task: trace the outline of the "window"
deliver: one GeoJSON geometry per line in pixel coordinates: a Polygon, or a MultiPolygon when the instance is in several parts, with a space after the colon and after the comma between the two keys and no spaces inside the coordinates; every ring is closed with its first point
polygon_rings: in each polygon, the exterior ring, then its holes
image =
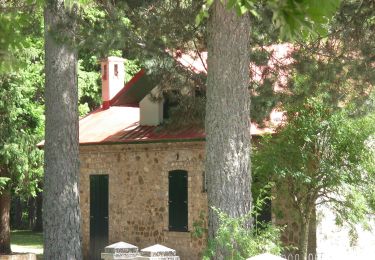
{"type": "Polygon", "coordinates": [[[103,80],[107,80],[107,65],[103,65],[102,78],[103,80]]]}
{"type": "Polygon", "coordinates": [[[114,64],[114,73],[115,77],[118,77],[118,64],[114,64]]]}
{"type": "Polygon", "coordinates": [[[205,171],[203,171],[202,174],[202,192],[205,193],[207,192],[207,177],[205,171]]]}
{"type": "Polygon", "coordinates": [[[258,213],[261,214],[257,217],[257,221],[258,221],[266,223],[271,223],[272,221],[272,202],[270,198],[269,197],[265,199],[263,206],[260,212],[258,213]]]}
{"type": "Polygon", "coordinates": [[[188,231],[188,181],[188,176],[187,171],[181,170],[174,170],[169,172],[169,231],[177,231],[184,232],[188,231]]]}

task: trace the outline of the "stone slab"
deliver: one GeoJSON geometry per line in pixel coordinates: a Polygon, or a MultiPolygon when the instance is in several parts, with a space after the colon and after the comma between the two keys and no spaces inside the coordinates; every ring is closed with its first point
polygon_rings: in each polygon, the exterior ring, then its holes
{"type": "Polygon", "coordinates": [[[110,245],[106,247],[105,246],[104,253],[101,253],[101,259],[108,260],[117,259],[122,260],[122,259],[126,260],[135,259],[138,255],[139,257],[138,247],[135,246],[121,241],[110,245]]]}
{"type": "Polygon", "coordinates": [[[140,256],[135,259],[137,260],[180,260],[180,257],[178,256],[170,256],[154,257],[140,256]]]}
{"type": "MultiPolygon", "coordinates": [[[[176,256],[176,252],[175,250],[159,244],[158,244],[142,249],[141,252],[141,256],[146,257],[171,257],[176,256]]],[[[161,258],[160,260],[162,260],[161,258]]]]}
{"type": "Polygon", "coordinates": [[[127,253],[138,253],[138,247],[131,244],[127,243],[121,241],[110,245],[106,247],[105,248],[105,253],[118,253],[122,254],[127,253]]]}
{"type": "Polygon", "coordinates": [[[260,255],[254,256],[253,257],[246,259],[249,260],[286,260],[286,259],[279,256],[277,256],[267,253],[265,253],[260,255]]]}
{"type": "Polygon", "coordinates": [[[29,253],[13,253],[15,254],[7,255],[0,255],[0,260],[35,260],[37,259],[35,254],[29,253]]]}
{"type": "Polygon", "coordinates": [[[108,253],[101,253],[101,259],[106,260],[132,260],[137,259],[138,253],[133,255],[128,255],[130,254],[124,255],[108,253]]]}

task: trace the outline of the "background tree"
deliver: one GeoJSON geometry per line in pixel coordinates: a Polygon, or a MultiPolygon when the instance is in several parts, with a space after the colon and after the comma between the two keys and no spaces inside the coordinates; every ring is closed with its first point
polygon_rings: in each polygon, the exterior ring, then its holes
{"type": "Polygon", "coordinates": [[[11,194],[18,194],[18,196],[29,194],[35,194],[38,190],[37,186],[42,174],[41,169],[42,161],[41,152],[36,148],[35,143],[42,137],[43,123],[43,111],[38,103],[33,103],[34,97],[34,89],[30,88],[30,85],[21,85],[18,83],[23,82],[23,75],[19,76],[16,74],[2,74],[0,77],[0,83],[1,87],[0,94],[2,102],[0,104],[0,128],[1,132],[0,137],[1,142],[0,149],[0,183],[0,207],[1,213],[0,234],[0,253],[10,253],[10,227],[9,216],[10,210],[11,194]]]}
{"type": "Polygon", "coordinates": [[[317,204],[327,203],[334,209],[341,221],[346,219],[351,225],[362,221],[366,221],[368,214],[374,210],[372,188],[375,183],[375,150],[367,144],[374,142],[375,124],[375,118],[373,113],[362,118],[352,118],[347,110],[333,112],[332,108],[326,107],[319,96],[314,98],[306,98],[304,103],[299,106],[288,107],[287,122],[272,138],[265,138],[254,156],[254,173],[259,178],[277,182],[277,194],[288,194],[287,198],[298,214],[301,229],[298,248],[302,259],[306,257],[308,241],[309,225],[317,204]]]}
{"type": "MultiPolygon", "coordinates": [[[[286,145],[293,140],[285,138],[284,130],[279,129],[284,137],[267,143],[265,150],[272,150],[285,153],[287,148],[299,152],[287,153],[292,159],[297,156],[295,161],[289,161],[287,156],[285,163],[290,163],[289,167],[295,166],[293,177],[282,175],[278,172],[277,179],[287,185],[289,194],[298,198],[299,207],[307,204],[310,212],[305,208],[302,214],[300,209],[295,208],[300,214],[300,223],[304,226],[300,237],[299,248],[305,256],[307,241],[306,221],[318,202],[324,204],[325,200],[321,198],[316,201],[316,195],[308,197],[309,202],[303,201],[301,193],[306,193],[307,180],[315,176],[311,171],[309,176],[300,173],[301,180],[296,177],[302,169],[301,162],[297,159],[301,156],[298,146],[310,147],[310,141],[316,140],[316,135],[325,126],[330,127],[330,131],[323,133],[330,136],[326,140],[328,149],[335,142],[347,142],[342,139],[345,134],[349,135],[349,128],[363,127],[363,135],[369,134],[371,129],[369,125],[370,119],[354,119],[374,110],[374,75],[370,68],[374,58],[368,51],[375,49],[372,32],[374,27],[373,17],[374,1],[343,1],[339,11],[328,25],[329,33],[324,36],[306,42],[298,41],[291,56],[293,63],[286,69],[289,74],[289,83],[285,86],[287,90],[276,105],[280,110],[287,110],[287,118],[291,117],[290,127],[301,127],[300,133],[287,132],[297,138],[291,147],[286,145]],[[296,114],[303,114],[305,122],[296,122],[296,114]],[[339,121],[344,125],[341,129],[337,128],[333,131],[331,124],[337,125],[339,121]],[[308,139],[298,141],[298,133],[308,139]],[[282,144],[286,146],[285,151],[281,149],[282,144]],[[307,99],[315,96],[315,101],[307,99]],[[307,132],[307,128],[312,128],[311,132],[307,132]],[[351,126],[344,127],[347,123],[351,126]],[[345,106],[346,112],[342,111],[345,106]]],[[[339,214],[338,219],[341,224],[345,218],[352,227],[355,222],[362,222],[365,218],[364,211],[361,207],[371,203],[370,199],[362,203],[361,200],[365,195],[363,188],[352,188],[356,195],[352,199],[340,202],[340,206],[347,206],[347,209],[338,208],[337,203],[334,207],[339,214]],[[348,215],[348,208],[356,212],[348,215]],[[354,204],[348,204],[350,200],[354,204]]],[[[274,163],[271,154],[269,159],[264,158],[256,163],[256,169],[263,169],[262,162],[275,167],[277,163],[282,164],[281,159],[274,163]]],[[[347,145],[348,150],[364,148],[362,137],[358,137],[359,128],[352,132],[354,139],[358,141],[357,148],[347,145]]],[[[340,183],[330,182],[332,179],[324,179],[326,185],[337,185],[336,190],[341,185],[343,190],[350,186],[346,183],[354,180],[348,179],[340,183]]],[[[343,166],[324,158],[326,165],[332,165],[333,170],[343,166]]],[[[335,152],[332,156],[339,156],[339,152],[344,152],[332,148],[335,152]]],[[[317,154],[326,153],[326,150],[318,150],[317,154]]],[[[262,149],[258,152],[266,156],[266,152],[262,149]]],[[[276,168],[267,170],[276,174],[276,168]]],[[[304,156],[311,151],[306,148],[304,156]]],[[[308,169],[307,162],[305,161],[306,172],[308,169]]],[[[348,155],[351,151],[345,151],[348,155]]],[[[320,145],[324,141],[320,140],[320,145]]]]}
{"type": "Polygon", "coordinates": [[[63,0],[47,1],[44,13],[45,41],[45,73],[46,77],[45,88],[46,111],[45,150],[45,168],[43,209],[44,243],[44,257],[48,259],[82,259],[81,242],[79,195],[78,179],[79,175],[78,124],[78,100],[77,77],[77,53],[75,45],[76,15],[77,9],[76,5],[70,6],[63,0]]]}
{"type": "Polygon", "coordinates": [[[40,24],[41,14],[35,11],[31,17],[30,12],[39,5],[36,1],[29,5],[15,1],[0,2],[0,8],[2,12],[1,18],[0,32],[3,36],[0,46],[0,94],[1,98],[0,107],[0,207],[1,214],[0,221],[0,253],[10,253],[10,231],[9,214],[12,196],[17,197],[25,197],[34,196],[39,190],[38,184],[42,175],[42,155],[35,145],[43,136],[43,102],[42,93],[43,79],[42,74],[43,66],[37,62],[44,58],[41,49],[43,43],[39,40],[41,35],[40,24]]]}

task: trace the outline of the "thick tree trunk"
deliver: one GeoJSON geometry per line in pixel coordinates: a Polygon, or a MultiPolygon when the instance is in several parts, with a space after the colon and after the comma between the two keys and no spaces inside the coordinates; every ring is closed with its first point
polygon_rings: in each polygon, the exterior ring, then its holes
{"type": "MultiPolygon", "coordinates": [[[[10,240],[10,214],[11,196],[11,192],[8,184],[7,187],[0,192],[0,254],[7,254],[11,253],[10,240]]],[[[9,175],[5,169],[0,169],[0,176],[3,177],[9,177],[9,175]]]]}
{"type": "Polygon", "coordinates": [[[44,245],[44,259],[82,259],[81,242],[79,194],[78,183],[79,179],[78,128],[78,108],[77,73],[76,69],[77,55],[74,47],[75,7],[64,7],[64,0],[50,0],[46,2],[45,14],[45,64],[46,82],[45,89],[46,111],[45,146],[45,165],[43,209],[44,245]]]}
{"type": "MultiPolygon", "coordinates": [[[[206,170],[208,181],[208,202],[210,207],[215,207],[234,217],[242,216],[250,211],[251,201],[250,146],[250,115],[249,80],[249,39],[250,21],[247,15],[240,17],[233,11],[226,9],[221,1],[215,1],[210,14],[208,32],[208,78],[207,83],[206,128],[206,170]]],[[[209,208],[209,238],[213,238],[218,228],[218,219],[215,213],[209,208]]],[[[218,256],[219,260],[224,256],[218,256]]]]}

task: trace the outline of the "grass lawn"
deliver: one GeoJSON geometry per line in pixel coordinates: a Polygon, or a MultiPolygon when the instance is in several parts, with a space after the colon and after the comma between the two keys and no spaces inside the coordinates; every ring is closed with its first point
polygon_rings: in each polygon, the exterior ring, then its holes
{"type": "Polygon", "coordinates": [[[25,252],[34,253],[38,255],[38,259],[41,259],[41,257],[43,253],[43,238],[42,233],[38,233],[27,230],[13,230],[15,231],[11,231],[11,248],[13,252],[25,252]]]}

